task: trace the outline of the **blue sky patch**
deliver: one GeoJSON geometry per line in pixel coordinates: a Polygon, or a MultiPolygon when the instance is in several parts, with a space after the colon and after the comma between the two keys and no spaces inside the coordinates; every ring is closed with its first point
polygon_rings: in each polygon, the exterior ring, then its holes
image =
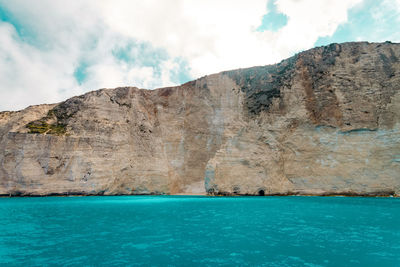
{"type": "Polygon", "coordinates": [[[33,31],[28,25],[24,26],[23,21],[21,21],[10,12],[6,9],[0,5],[0,23],[7,23],[13,26],[20,39],[25,42],[29,44],[33,45],[37,44],[36,34],[33,31]]]}
{"type": "Polygon", "coordinates": [[[362,3],[355,6],[349,10],[347,22],[338,26],[338,28],[332,36],[327,36],[321,37],[316,41],[315,46],[327,45],[331,43],[336,43],[356,41],[383,42],[389,40],[395,41],[400,39],[400,33],[396,21],[398,18],[398,14],[388,2],[372,0],[364,0],[362,3]]]}
{"type": "Polygon", "coordinates": [[[193,78],[190,74],[190,68],[188,62],[182,58],[177,58],[173,61],[178,64],[179,68],[175,70],[171,73],[171,81],[178,84],[182,84],[192,80],[193,78]]]}
{"type": "Polygon", "coordinates": [[[162,49],[158,49],[154,48],[149,44],[142,42],[136,42],[131,40],[126,42],[122,45],[113,49],[112,53],[115,58],[131,66],[152,67],[155,75],[159,78],[161,75],[161,63],[169,58],[169,57],[166,51],[162,49]]]}
{"type": "MultiPolygon", "coordinates": [[[[160,78],[162,74],[162,63],[170,59],[170,57],[165,49],[155,48],[150,44],[144,42],[128,41],[125,44],[115,48],[112,52],[113,56],[118,60],[122,61],[130,66],[151,67],[156,77],[160,78]]],[[[170,78],[172,82],[179,84],[184,83],[191,80],[192,78],[189,73],[189,66],[187,61],[182,58],[176,58],[172,61],[180,67],[172,71],[170,78]]]]}
{"type": "Polygon", "coordinates": [[[115,58],[129,64],[136,64],[144,66],[153,66],[163,61],[168,59],[168,53],[163,49],[157,49],[148,44],[149,43],[130,41],[126,41],[124,45],[114,48],[112,52],[115,58]]]}
{"type": "Polygon", "coordinates": [[[88,76],[87,70],[88,66],[88,65],[86,62],[82,61],[75,70],[73,75],[74,75],[75,78],[79,85],[82,85],[86,80],[88,76]]]}
{"type": "Polygon", "coordinates": [[[278,30],[286,25],[288,20],[287,16],[281,13],[279,13],[275,4],[276,0],[269,0],[267,6],[268,13],[262,17],[262,24],[257,29],[257,31],[261,31],[260,32],[268,30],[269,31],[278,31],[278,30]]]}

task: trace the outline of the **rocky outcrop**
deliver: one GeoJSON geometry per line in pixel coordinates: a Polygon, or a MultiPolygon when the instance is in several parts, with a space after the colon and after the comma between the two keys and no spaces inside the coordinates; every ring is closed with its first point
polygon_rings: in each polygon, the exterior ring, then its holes
{"type": "Polygon", "coordinates": [[[399,195],[400,189],[400,44],[387,43],[354,43],[334,44],[309,50],[274,65],[229,71],[207,76],[180,86],[150,90],[128,87],[93,91],[58,104],[33,106],[21,111],[0,113],[0,195],[50,195],[81,194],[85,195],[206,193],[213,194],[283,195],[292,194],[333,195],[399,195]]]}

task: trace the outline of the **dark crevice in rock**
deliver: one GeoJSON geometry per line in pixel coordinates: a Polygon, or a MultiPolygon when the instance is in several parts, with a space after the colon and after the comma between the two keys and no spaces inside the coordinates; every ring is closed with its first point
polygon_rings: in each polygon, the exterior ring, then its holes
{"type": "Polygon", "coordinates": [[[374,132],[378,130],[378,129],[361,128],[360,128],[356,129],[352,129],[347,131],[341,131],[338,133],[345,134],[357,133],[370,132],[374,132]]]}
{"type": "Polygon", "coordinates": [[[68,124],[69,119],[75,115],[78,111],[82,109],[85,95],[80,96],[74,97],[63,102],[55,107],[52,111],[56,117],[58,121],[59,121],[64,124],[68,124]]]}
{"type": "Polygon", "coordinates": [[[240,194],[240,187],[238,186],[234,186],[233,189],[233,194],[240,194]]]}
{"type": "Polygon", "coordinates": [[[269,65],[260,67],[256,67],[223,72],[223,74],[227,75],[236,82],[236,83],[245,94],[245,105],[249,114],[252,115],[256,115],[263,111],[268,111],[271,104],[274,98],[281,98],[281,90],[283,86],[290,87],[291,79],[294,72],[294,68],[296,59],[296,55],[275,65],[269,65]]]}
{"type": "Polygon", "coordinates": [[[216,192],[208,193],[209,196],[320,196],[324,197],[335,196],[361,197],[400,197],[394,190],[388,189],[387,190],[383,189],[384,190],[379,190],[367,192],[345,191],[328,191],[316,193],[304,192],[300,191],[274,192],[267,193],[265,192],[260,194],[260,191],[254,194],[247,193],[243,194],[231,192],[220,191],[216,192]]]}
{"type": "Polygon", "coordinates": [[[398,60],[397,59],[393,53],[390,57],[389,59],[385,54],[381,53],[379,54],[381,61],[382,59],[383,67],[383,72],[386,74],[387,78],[391,78],[395,76],[395,71],[392,67],[392,63],[394,63],[398,60]]]}
{"type": "Polygon", "coordinates": [[[114,95],[110,96],[110,101],[117,104],[121,107],[126,107],[131,108],[132,106],[131,102],[130,104],[130,99],[129,95],[132,89],[131,87],[119,87],[121,88],[116,88],[114,92],[114,95]]]}
{"type": "Polygon", "coordinates": [[[39,194],[16,190],[17,191],[13,191],[6,194],[0,194],[0,197],[38,197],[59,196],[61,197],[66,196],[119,196],[140,195],[166,195],[165,192],[155,191],[144,193],[133,192],[128,194],[116,193],[108,192],[108,190],[102,190],[89,192],[83,191],[73,191],[59,192],[49,193],[39,194]]]}

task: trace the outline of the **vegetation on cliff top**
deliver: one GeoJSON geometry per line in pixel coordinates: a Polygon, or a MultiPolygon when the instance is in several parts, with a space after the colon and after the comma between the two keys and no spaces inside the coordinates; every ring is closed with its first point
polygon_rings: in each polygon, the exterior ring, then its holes
{"type": "Polygon", "coordinates": [[[26,126],[29,130],[28,134],[29,133],[36,134],[44,134],[61,135],[65,135],[67,131],[66,128],[66,124],[59,123],[57,118],[53,110],[50,110],[46,116],[38,120],[30,122],[26,126]],[[54,120],[57,122],[51,123],[48,122],[52,120],[54,120]]]}

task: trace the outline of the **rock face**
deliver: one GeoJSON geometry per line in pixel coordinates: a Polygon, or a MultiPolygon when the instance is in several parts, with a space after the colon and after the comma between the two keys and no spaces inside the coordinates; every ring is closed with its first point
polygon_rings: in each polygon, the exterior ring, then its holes
{"type": "Polygon", "coordinates": [[[103,89],[72,98],[58,104],[33,106],[21,111],[0,113],[0,195],[105,194],[165,194],[188,193],[271,195],[301,194],[324,195],[399,195],[400,189],[400,44],[387,43],[354,43],[334,44],[309,50],[274,65],[229,71],[207,76],[180,86],[150,90],[128,87],[112,89],[103,89]]]}

